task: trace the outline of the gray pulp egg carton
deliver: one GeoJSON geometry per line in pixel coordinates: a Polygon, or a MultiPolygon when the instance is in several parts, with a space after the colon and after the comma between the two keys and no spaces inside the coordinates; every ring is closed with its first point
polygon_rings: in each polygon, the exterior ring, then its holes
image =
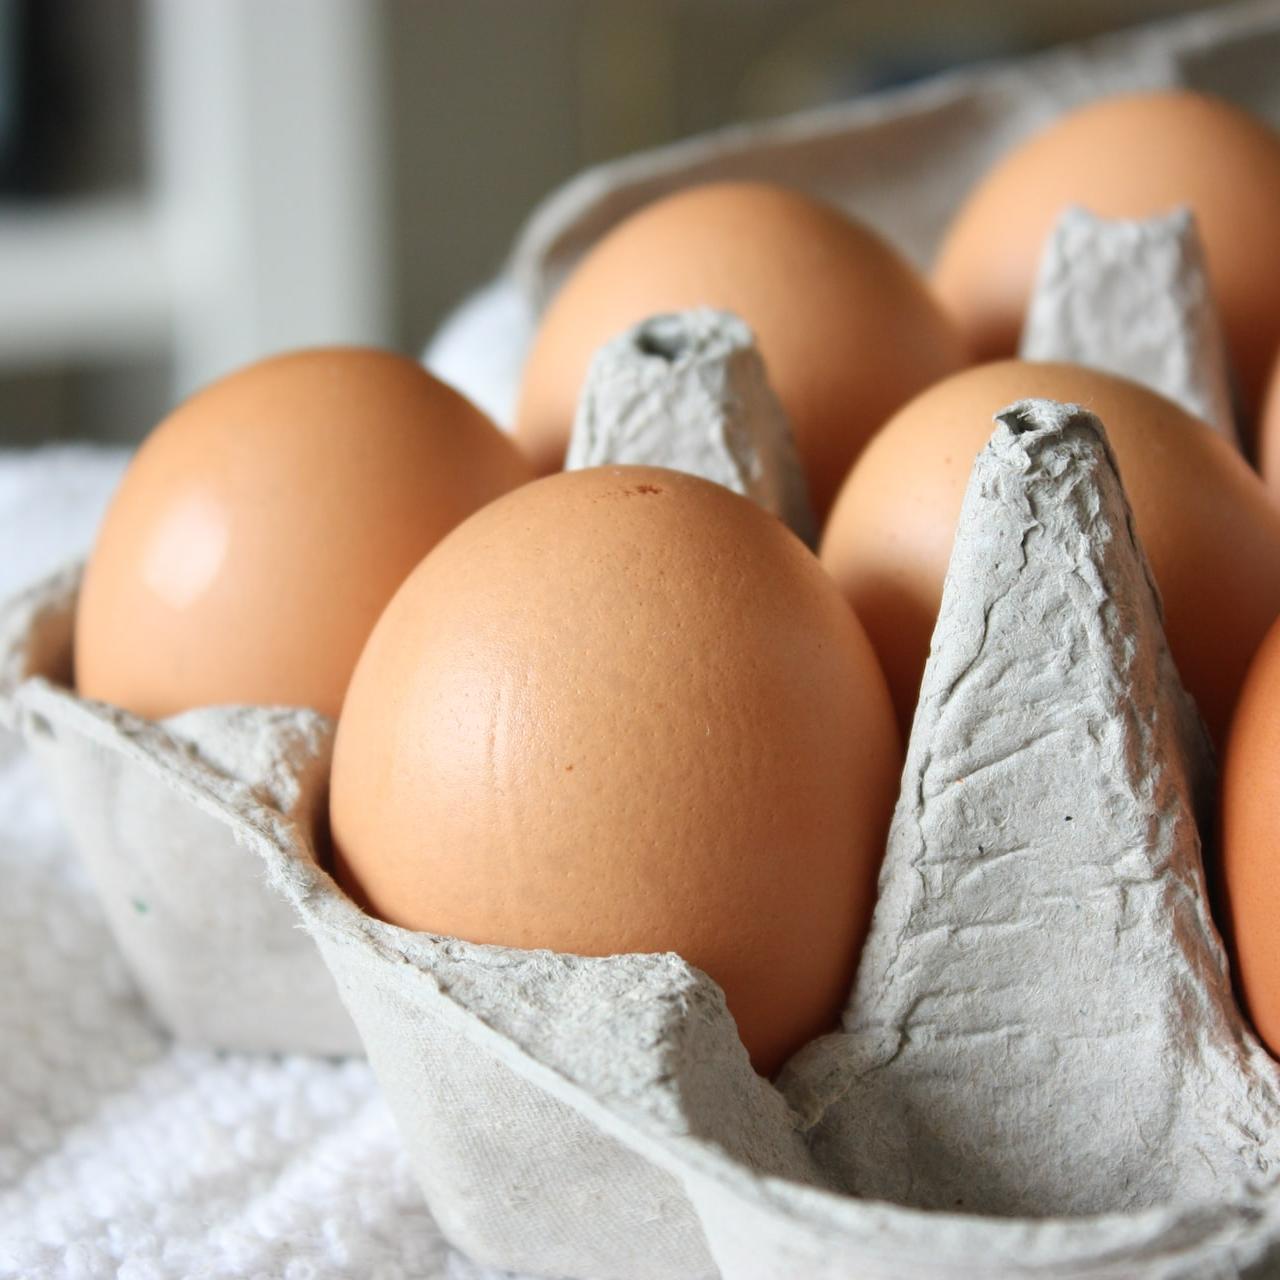
{"type": "MultiPolygon", "coordinates": [[[[1212,784],[1211,749],[1167,652],[1160,607],[1102,424],[1079,407],[1027,400],[1003,412],[969,484],[887,850],[873,923],[840,1029],[805,1046],[772,1084],[754,1073],[717,985],[675,955],[576,956],[511,950],[402,930],[370,918],[344,896],[323,868],[324,770],[275,758],[289,785],[230,779],[247,758],[193,769],[190,752],[161,747],[156,730],[28,676],[9,695],[22,726],[58,774],[71,771],[86,713],[141,744],[151,774],[217,827],[224,845],[253,854],[315,941],[357,1026],[437,1220],[452,1242],[480,1263],[544,1275],[591,1278],[1072,1276],[1139,1277],[1269,1274],[1280,1264],[1280,1073],[1241,1021],[1206,905],[1198,827],[1212,784]]],[[[779,410],[742,321],[707,311],[651,319],[598,352],[576,422],[573,456],[595,462],[695,462],[803,521],[806,508],[779,410]]],[[[1127,275],[1106,246],[1118,237],[1152,238],[1181,263],[1170,296],[1197,296],[1190,223],[1169,218],[1147,226],[1095,224],[1073,272],[1047,256],[1040,319],[1127,275]]],[[[74,581],[65,578],[29,604],[8,664],[32,672],[42,651],[65,653],[74,581]]],[[[1163,310],[1167,342],[1195,346],[1215,329],[1173,304],[1163,310]]],[[[1165,389],[1185,401],[1204,387],[1214,353],[1201,346],[1187,363],[1197,374],[1165,389]]]]}

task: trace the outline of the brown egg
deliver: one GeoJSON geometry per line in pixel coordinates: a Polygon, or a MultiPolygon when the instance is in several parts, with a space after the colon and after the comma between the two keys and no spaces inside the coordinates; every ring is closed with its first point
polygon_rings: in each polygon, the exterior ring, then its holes
{"type": "Polygon", "coordinates": [[[1236,982],[1257,1031],[1274,1055],[1280,1056],[1280,766],[1280,626],[1273,625],[1252,662],[1235,711],[1224,756],[1220,818],[1220,876],[1224,889],[1236,982]]]}
{"type": "Polygon", "coordinates": [[[1280,501],[1280,349],[1273,366],[1262,408],[1258,418],[1257,439],[1257,452],[1258,468],[1273,499],[1280,501]]]}
{"type": "Polygon", "coordinates": [[[863,454],[843,487],[822,540],[821,559],[856,610],[882,660],[902,727],[911,723],[960,510],[974,458],[994,431],[993,414],[1020,398],[1037,397],[1080,403],[1099,415],[1111,439],[1138,528],[1162,594],[1170,646],[1185,685],[1194,696],[1216,742],[1221,743],[1251,655],[1280,609],[1280,514],[1238,452],[1213,430],[1154,392],[1127,380],[1077,366],[1006,361],[972,368],[926,391],[892,419],[863,454]]]}
{"type": "Polygon", "coordinates": [[[755,330],[773,387],[792,420],[815,511],[825,514],[847,469],[869,436],[897,407],[926,386],[962,366],[965,354],[956,332],[914,270],[876,235],[836,210],[783,188],[747,182],[692,187],[651,204],[612,229],[584,258],[548,308],[527,361],[518,409],[517,435],[541,473],[561,467],[576,406],[592,354],[599,345],[651,314],[707,305],[736,312],[755,330]]]}
{"type": "Polygon", "coordinates": [[[194,706],[228,703],[305,705],[336,716],[357,657],[380,612],[412,568],[443,535],[478,507],[530,478],[529,467],[516,449],[474,406],[407,358],[355,348],[305,351],[265,360],[218,381],[186,401],[156,428],[134,459],[105,517],[87,567],[76,620],[75,660],[78,691],[149,717],[163,717],[194,706]]]}
{"type": "Polygon", "coordinates": [[[756,1068],[771,1073],[794,1050],[837,1020],[867,927],[902,758],[888,693],[865,634],[812,554],[776,519],[726,489],[682,473],[636,466],[563,472],[494,503],[458,528],[414,571],[381,618],[358,665],[339,725],[332,778],[331,817],[338,878],[375,914],[398,925],[482,942],[591,955],[674,950],[719,981],[756,1068]]]}
{"type": "Polygon", "coordinates": [[[1108,98],[1076,110],[1014,149],[974,190],[956,216],[942,245],[932,277],[939,295],[958,319],[977,357],[987,359],[1014,354],[1045,239],[1063,208],[1076,203],[1101,216],[1142,218],[1188,204],[1195,213],[1235,369],[1249,411],[1256,409],[1269,364],[1280,342],[1280,297],[1274,264],[1280,239],[1280,134],[1261,121],[1220,100],[1182,89],[1108,98]]]}

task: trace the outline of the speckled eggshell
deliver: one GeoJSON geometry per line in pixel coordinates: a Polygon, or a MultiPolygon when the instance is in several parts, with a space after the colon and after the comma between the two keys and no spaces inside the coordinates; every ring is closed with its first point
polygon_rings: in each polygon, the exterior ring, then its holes
{"type": "Polygon", "coordinates": [[[547,309],[525,368],[517,415],[517,435],[541,473],[561,467],[576,405],[592,353],[599,345],[651,314],[707,305],[737,313],[754,329],[772,384],[792,422],[815,510],[825,514],[849,465],[876,426],[917,391],[962,366],[966,357],[960,338],[914,269],[880,238],[839,211],[787,189],[755,182],[696,186],[654,202],[619,224],[586,255],[547,309]]]}
{"type": "Polygon", "coordinates": [[[937,292],[962,327],[976,356],[983,360],[1014,354],[1046,237],[1065,206],[1080,205],[1103,217],[1140,218],[1165,213],[1180,205],[1191,206],[1204,244],[1211,281],[1247,412],[1256,410],[1273,353],[1280,344],[1280,248],[1280,135],[1262,121],[1219,99],[1190,91],[1174,90],[1110,97],[1075,110],[1014,149],[985,178],[963,203],[943,241],[932,276],[937,292]]]}
{"type": "Polygon", "coordinates": [[[188,399],[153,431],[130,466],[109,508],[88,563],[76,618],[75,663],[77,691],[154,719],[214,704],[299,705],[336,716],[357,657],[380,612],[409,572],[443,535],[477,508],[532,477],[528,465],[507,438],[474,406],[409,359],[376,350],[341,348],[303,351],[265,360],[226,377],[188,399]]]}
{"type": "Polygon", "coordinates": [[[1126,379],[1073,365],[1006,361],[969,369],[928,390],[894,416],[863,454],[846,481],[822,538],[821,558],[866,626],[889,680],[901,726],[910,726],[964,493],[975,456],[991,436],[993,414],[1019,399],[1035,396],[1080,403],[1100,417],[1110,437],[1141,538],[1163,597],[1167,633],[1182,679],[1195,698],[1214,739],[1220,746],[1251,655],[1280,609],[1280,516],[1255,473],[1224,438],[1162,396],[1126,379]]]}
{"type": "Polygon", "coordinates": [[[900,744],[884,679],[865,634],[815,558],[777,519],[724,488],[676,471],[611,466],[565,473],[537,482],[487,507],[445,539],[395,595],[360,660],[338,729],[332,778],[331,819],[337,876],[366,910],[397,925],[476,941],[589,955],[674,951],[718,980],[757,1070],[769,1073],[806,1040],[833,1026],[849,986],[873,905],[876,878],[901,765],[900,744]]]}
{"type": "Polygon", "coordinates": [[[1223,761],[1220,816],[1219,879],[1223,889],[1235,980],[1251,1019],[1273,1056],[1280,1057],[1280,626],[1273,625],[1252,662],[1236,708],[1223,761]]]}

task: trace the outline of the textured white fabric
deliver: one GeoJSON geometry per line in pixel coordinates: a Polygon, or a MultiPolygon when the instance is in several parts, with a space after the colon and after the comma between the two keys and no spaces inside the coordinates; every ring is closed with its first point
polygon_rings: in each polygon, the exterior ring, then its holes
{"type": "MultiPolygon", "coordinates": [[[[389,1115],[363,1061],[223,1054],[175,1048],[142,1006],[32,760],[0,732],[0,1277],[143,1280],[247,1278],[398,1280],[485,1275],[451,1255],[423,1202],[389,1115]]],[[[79,447],[0,455],[0,593],[7,594],[85,548],[123,464],[124,454],[79,447]]]]}

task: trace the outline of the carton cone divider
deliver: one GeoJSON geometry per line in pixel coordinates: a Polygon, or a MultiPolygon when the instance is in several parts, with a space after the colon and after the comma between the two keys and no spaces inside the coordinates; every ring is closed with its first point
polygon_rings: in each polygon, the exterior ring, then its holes
{"type": "Polygon", "coordinates": [[[1021,340],[1022,359],[1078,363],[1121,375],[1152,388],[1238,443],[1225,341],[1194,216],[1186,207],[1143,220],[1099,217],[1083,208],[1066,208],[1046,241],[1021,340]]]}
{"type": "Polygon", "coordinates": [[[1037,1217],[1087,1214],[1209,1200],[1266,1175],[1277,1159],[1277,1071],[1235,1009],[1223,950],[1209,916],[1197,820],[1207,816],[1212,784],[1211,751],[1193,703],[1180,684],[1163,632],[1159,600],[1101,423],[1085,410],[1044,400],[1010,406],[972,471],[916,715],[875,916],[845,1020],[845,1034],[824,1046],[838,1060],[842,1095],[813,1126],[815,1157],[850,1193],[936,1209],[1037,1217]]]}

